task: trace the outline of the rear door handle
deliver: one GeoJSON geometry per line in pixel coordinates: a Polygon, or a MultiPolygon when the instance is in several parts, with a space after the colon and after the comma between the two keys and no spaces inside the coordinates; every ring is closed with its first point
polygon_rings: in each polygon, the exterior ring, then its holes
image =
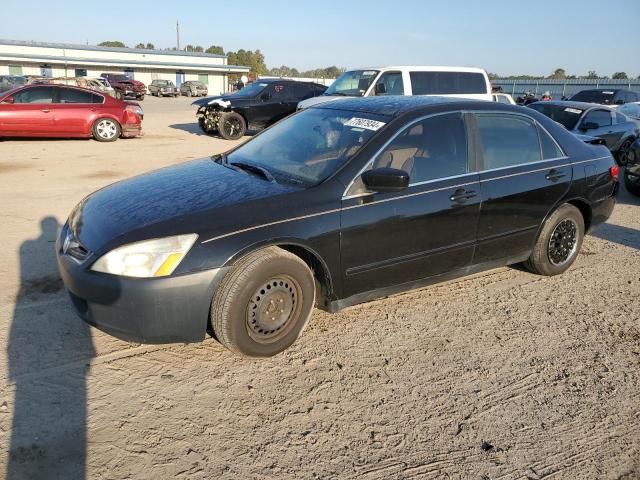
{"type": "Polygon", "coordinates": [[[50,109],[42,109],[41,111],[45,113],[49,113],[50,111],[50,109]]]}
{"type": "Polygon", "coordinates": [[[553,169],[549,171],[545,177],[548,180],[554,182],[566,176],[567,175],[555,169],[553,169]]]}
{"type": "Polygon", "coordinates": [[[464,203],[468,200],[478,195],[474,190],[457,189],[450,197],[450,201],[457,203],[464,203]]]}

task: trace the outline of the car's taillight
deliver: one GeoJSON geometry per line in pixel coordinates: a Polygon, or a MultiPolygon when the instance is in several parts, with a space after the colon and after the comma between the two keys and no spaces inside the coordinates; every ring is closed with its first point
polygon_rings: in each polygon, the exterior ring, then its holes
{"type": "Polygon", "coordinates": [[[614,180],[618,180],[619,172],[619,166],[615,165],[616,166],[610,167],[609,171],[611,176],[614,180]]]}
{"type": "Polygon", "coordinates": [[[137,105],[131,105],[131,104],[126,106],[126,111],[133,113],[140,116],[143,116],[143,111],[141,107],[137,105]]]}

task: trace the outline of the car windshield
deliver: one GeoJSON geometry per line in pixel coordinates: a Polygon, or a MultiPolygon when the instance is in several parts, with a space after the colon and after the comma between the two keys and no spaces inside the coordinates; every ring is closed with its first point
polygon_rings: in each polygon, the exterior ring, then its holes
{"type": "Polygon", "coordinates": [[[313,186],[323,181],[355,155],[362,147],[389,119],[385,116],[356,112],[317,108],[311,108],[294,115],[276,124],[229,154],[225,160],[229,165],[242,164],[267,170],[276,181],[307,186],[313,186]]]}
{"type": "Polygon", "coordinates": [[[611,104],[615,93],[614,91],[589,90],[585,90],[578,93],[571,97],[571,100],[576,101],[591,103],[607,104],[611,104]]]}
{"type": "Polygon", "coordinates": [[[244,87],[234,94],[237,95],[251,97],[257,96],[263,90],[269,85],[268,83],[258,82],[254,82],[244,87]]]}
{"type": "Polygon", "coordinates": [[[111,75],[108,77],[112,80],[120,82],[127,81],[131,80],[126,76],[124,75],[111,75]]]}
{"type": "Polygon", "coordinates": [[[324,95],[364,96],[366,92],[378,74],[379,72],[375,70],[357,70],[355,71],[349,71],[344,73],[337,78],[325,92],[324,95]]]}
{"type": "Polygon", "coordinates": [[[569,130],[572,130],[576,125],[584,110],[562,105],[550,105],[544,102],[537,102],[529,105],[530,108],[534,109],[562,125],[569,130]]]}

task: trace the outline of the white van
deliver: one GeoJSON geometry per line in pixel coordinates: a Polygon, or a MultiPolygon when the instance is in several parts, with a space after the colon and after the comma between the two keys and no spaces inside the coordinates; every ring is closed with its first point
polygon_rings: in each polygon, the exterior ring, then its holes
{"type": "Polygon", "coordinates": [[[369,68],[348,71],[339,76],[322,95],[304,100],[298,104],[298,109],[303,109],[318,104],[344,97],[359,97],[389,95],[419,95],[452,96],[470,99],[493,101],[491,85],[486,71],[480,68],[433,66],[397,66],[395,67],[369,68]]]}

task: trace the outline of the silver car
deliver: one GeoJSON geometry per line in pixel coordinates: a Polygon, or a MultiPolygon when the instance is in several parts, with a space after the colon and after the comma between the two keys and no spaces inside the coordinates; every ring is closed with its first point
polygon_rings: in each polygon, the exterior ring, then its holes
{"type": "Polygon", "coordinates": [[[207,86],[203,83],[199,81],[186,81],[181,84],[180,89],[180,93],[188,97],[192,97],[207,96],[208,92],[207,86]]]}

